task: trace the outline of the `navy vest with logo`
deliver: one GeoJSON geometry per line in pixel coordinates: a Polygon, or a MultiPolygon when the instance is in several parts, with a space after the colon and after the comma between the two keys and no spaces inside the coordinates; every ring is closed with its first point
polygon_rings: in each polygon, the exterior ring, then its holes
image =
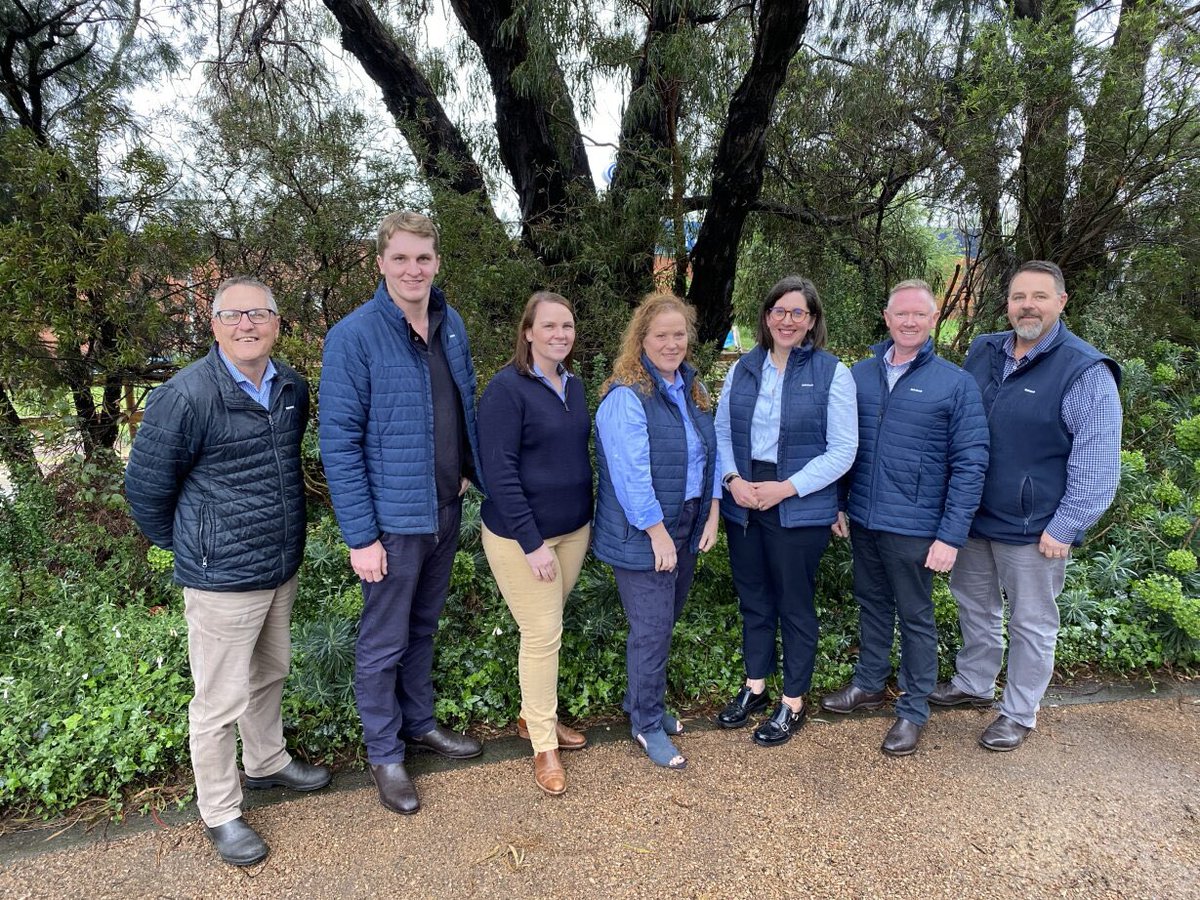
{"type": "MultiPolygon", "coordinates": [[[[789,477],[827,449],[826,431],[829,394],[838,361],[832,354],[806,344],[790,352],[781,387],[782,396],[777,466],[780,479],[789,477]]],[[[730,405],[730,429],[735,463],[740,476],[749,480],[751,473],[751,423],[760,388],[762,371],[767,352],[760,344],[737,362],[727,401],[730,405]]],[[[779,504],[780,524],[786,527],[831,525],[836,519],[838,510],[836,482],[803,497],[789,497],[779,504]]],[[[729,491],[725,489],[721,501],[721,513],[727,522],[745,526],[748,521],[748,511],[734,502],[729,491]]]]}
{"type": "MultiPolygon", "coordinates": [[[[1085,370],[1101,360],[1108,365],[1119,385],[1120,370],[1116,363],[1063,327],[1047,349],[1004,379],[1005,343],[1011,332],[983,335],[973,342],[962,367],[978,381],[988,419],[991,442],[990,459],[980,506],[972,525],[970,536],[1013,545],[1036,543],[1055,514],[1066,490],[1067,462],[1074,440],[1061,418],[1062,398],[1085,370]]],[[[1079,531],[1073,542],[1081,545],[1084,534],[1079,531]]]]}
{"type": "MultiPolygon", "coordinates": [[[[647,367],[655,386],[647,393],[638,386],[616,386],[611,390],[632,390],[642,403],[645,410],[649,440],[651,477],[656,497],[664,513],[664,524],[672,533],[682,513],[685,500],[688,458],[685,431],[679,407],[668,397],[663,380],[647,367]]],[[[602,440],[597,429],[596,451],[598,486],[592,550],[599,559],[616,567],[641,571],[653,571],[655,562],[649,535],[629,522],[616,496],[602,440]]],[[[692,423],[706,450],[706,462],[701,484],[700,506],[689,541],[690,550],[697,553],[700,536],[710,511],[716,455],[716,438],[712,415],[700,409],[692,399],[692,386],[697,376],[694,368],[685,363],[680,369],[692,423]]]]}

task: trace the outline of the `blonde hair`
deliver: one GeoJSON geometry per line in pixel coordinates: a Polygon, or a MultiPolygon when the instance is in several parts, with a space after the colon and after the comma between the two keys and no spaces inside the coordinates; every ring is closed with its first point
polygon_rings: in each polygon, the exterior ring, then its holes
{"type": "Polygon", "coordinates": [[[384,217],[379,224],[377,235],[377,254],[383,256],[391,239],[397,232],[404,231],[418,236],[432,239],[435,254],[440,254],[440,235],[437,227],[430,218],[419,213],[408,211],[396,211],[384,217]]]}
{"type": "MultiPolygon", "coordinates": [[[[616,385],[629,386],[647,396],[654,390],[654,380],[642,362],[643,344],[655,318],[664,313],[680,313],[684,318],[687,330],[688,346],[685,361],[692,362],[692,349],[696,342],[696,313],[694,307],[673,294],[665,292],[652,292],[643,297],[625,330],[611,376],[606,380],[601,389],[601,399],[616,385]]],[[[700,379],[695,377],[692,384],[692,399],[701,410],[708,411],[711,406],[709,394],[700,379]]]]}

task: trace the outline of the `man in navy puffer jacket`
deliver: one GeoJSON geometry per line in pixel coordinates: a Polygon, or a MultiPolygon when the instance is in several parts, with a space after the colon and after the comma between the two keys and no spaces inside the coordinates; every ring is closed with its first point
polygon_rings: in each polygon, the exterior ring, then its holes
{"type": "Polygon", "coordinates": [[[937,318],[937,305],[927,283],[910,279],[893,287],[884,315],[891,337],[873,348],[875,356],[854,366],[859,418],[859,449],[855,464],[842,482],[842,507],[833,531],[845,538],[847,514],[853,526],[854,593],[860,608],[860,654],[853,681],[821,702],[824,709],[839,713],[883,706],[896,618],[901,634],[900,695],[895,720],[880,749],[890,756],[912,754],[929,715],[928,697],[937,679],[937,635],[931,596],[933,573],[949,571],[964,543],[981,496],[988,459],[989,434],[978,387],[966,372],[936,355],[930,335],[937,318]]]}
{"type": "Polygon", "coordinates": [[[279,316],[269,287],[256,280],[238,276],[221,284],[214,297],[212,327],[216,342],[206,357],[188,366],[150,394],[126,472],[126,494],[138,526],[155,545],[174,551],[174,578],[184,589],[189,661],[196,690],[189,707],[189,740],[199,808],[206,832],[224,861],[234,865],[252,865],[267,856],[268,846],[241,816],[242,795],[236,763],[236,730],[240,734],[247,787],[315,790],[330,783],[330,770],[291,758],[284,745],[281,696],[290,665],[290,618],[305,539],[305,509],[300,447],[309,411],[308,385],[293,369],[269,356],[279,332],[279,316]]]}
{"type": "Polygon", "coordinates": [[[320,390],[320,448],[334,509],[365,597],[356,647],[355,691],[371,771],[384,807],[407,815],[419,810],[419,798],[404,766],[406,744],[454,758],[469,758],[483,752],[479,741],[444,728],[435,722],[432,680],[433,638],[445,600],[457,545],[463,494],[478,467],[475,419],[475,376],[463,321],[432,282],[440,267],[437,229],[425,215],[399,211],[383,218],[377,238],[377,263],[383,278],[373,298],[332,327],[326,338],[320,390]]]}

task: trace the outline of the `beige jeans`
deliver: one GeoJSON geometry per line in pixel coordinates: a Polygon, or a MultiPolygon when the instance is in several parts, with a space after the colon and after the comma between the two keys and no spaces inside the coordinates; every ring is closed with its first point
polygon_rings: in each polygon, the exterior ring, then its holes
{"type": "Polygon", "coordinates": [[[484,526],[482,530],[482,543],[495,580],[520,630],[519,676],[522,698],[521,714],[526,722],[534,752],[556,749],[558,663],[562,629],[562,616],[565,600],[576,583],[589,545],[590,523],[570,534],[546,539],[546,543],[556,559],[557,578],[552,582],[537,581],[518,542],[497,536],[484,526]]]}
{"type": "Polygon", "coordinates": [[[212,828],[241,816],[242,791],[237,767],[235,725],[242,741],[242,760],[247,776],[273,775],[291,763],[283,739],[281,697],[290,665],[290,617],[297,590],[296,576],[276,589],[245,592],[214,592],[184,588],[190,666],[196,691],[189,705],[190,749],[201,819],[212,828]]]}

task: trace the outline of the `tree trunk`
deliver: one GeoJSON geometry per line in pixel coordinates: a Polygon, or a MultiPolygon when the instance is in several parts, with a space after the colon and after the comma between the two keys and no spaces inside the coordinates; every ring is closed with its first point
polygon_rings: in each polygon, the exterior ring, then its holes
{"type": "Polygon", "coordinates": [[[732,99],[714,160],[710,202],[691,257],[692,281],[688,297],[697,308],[699,337],[702,342],[722,341],[732,321],[732,296],[740,240],[745,221],[761,191],[766,153],[766,135],[776,97],[785,80],[788,65],[797,52],[809,18],[809,0],[762,0],[757,18],[752,62],[732,99]]]}
{"type": "MultiPolygon", "coordinates": [[[[527,12],[509,0],[450,0],[459,20],[481,53],[488,72],[495,101],[497,132],[501,159],[512,178],[521,206],[523,237],[532,250],[552,264],[562,254],[554,249],[560,228],[567,224],[579,199],[572,199],[572,190],[594,196],[594,189],[581,133],[570,94],[556,60],[542,76],[539,88],[521,87],[521,78],[528,80],[532,75],[517,73],[518,68],[529,63],[530,47],[527,12]]],[[[534,39],[546,40],[545,35],[534,34],[534,39]]]]}
{"type": "Polygon", "coordinates": [[[38,475],[38,470],[32,437],[21,421],[5,385],[0,384],[0,462],[6,466],[15,480],[24,475],[38,475]]]}
{"type": "Polygon", "coordinates": [[[358,59],[368,75],[382,91],[384,103],[404,135],[423,172],[431,181],[460,195],[476,197],[479,211],[487,216],[496,227],[501,227],[488,199],[483,175],[461,133],[449,118],[428,81],[377,15],[368,0],[324,0],[325,4],[340,24],[342,46],[358,59]]]}

